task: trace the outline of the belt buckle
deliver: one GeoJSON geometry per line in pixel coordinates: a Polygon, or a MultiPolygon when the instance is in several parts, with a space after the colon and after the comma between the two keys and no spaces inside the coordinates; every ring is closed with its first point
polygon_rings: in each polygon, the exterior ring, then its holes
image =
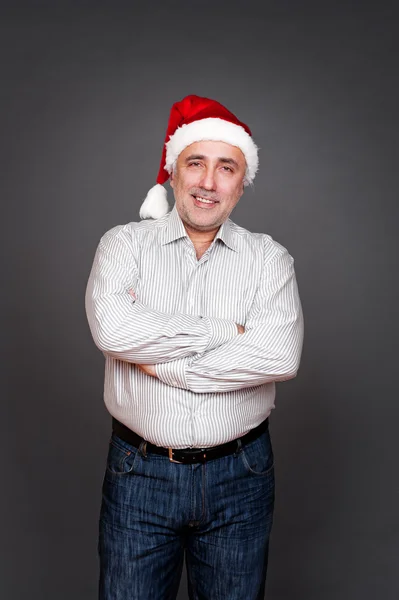
{"type": "Polygon", "coordinates": [[[175,460],[173,457],[173,449],[170,447],[168,447],[168,453],[170,462],[176,463],[179,464],[183,464],[183,462],[181,461],[175,460]]]}

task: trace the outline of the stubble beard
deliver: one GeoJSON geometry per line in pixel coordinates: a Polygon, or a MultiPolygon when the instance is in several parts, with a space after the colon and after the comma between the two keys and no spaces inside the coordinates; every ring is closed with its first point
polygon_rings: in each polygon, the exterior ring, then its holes
{"type": "Polygon", "coordinates": [[[180,216],[184,224],[188,226],[192,230],[201,232],[212,231],[219,229],[219,228],[228,217],[228,215],[219,214],[217,217],[215,214],[215,220],[211,222],[204,224],[199,223],[193,220],[190,215],[190,210],[183,204],[181,211],[180,216]]]}

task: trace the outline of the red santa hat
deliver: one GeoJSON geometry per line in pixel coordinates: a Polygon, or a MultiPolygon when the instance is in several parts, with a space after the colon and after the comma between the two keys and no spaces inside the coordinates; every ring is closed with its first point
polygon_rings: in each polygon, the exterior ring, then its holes
{"type": "Polygon", "coordinates": [[[243,152],[247,165],[244,183],[246,185],[252,182],[258,169],[258,149],[253,140],[251,130],[232,113],[221,104],[213,100],[193,95],[188,95],[180,101],[173,104],[170,114],[156,185],[150,189],[140,209],[140,215],[142,219],[148,218],[157,219],[162,217],[168,213],[167,191],[163,185],[169,178],[179,154],[192,143],[200,141],[222,141],[237,147],[243,152]]]}

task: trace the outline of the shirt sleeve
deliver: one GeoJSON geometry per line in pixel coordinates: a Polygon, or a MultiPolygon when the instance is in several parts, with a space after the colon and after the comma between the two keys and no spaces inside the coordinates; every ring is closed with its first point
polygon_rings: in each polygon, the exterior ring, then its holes
{"type": "Polygon", "coordinates": [[[216,318],[200,317],[184,314],[169,314],[154,310],[132,297],[131,293],[136,289],[139,274],[131,240],[131,235],[124,226],[117,226],[105,234],[101,239],[97,249],[87,285],[85,299],[86,312],[91,333],[98,348],[106,354],[118,359],[139,364],[151,364],[178,359],[213,349],[237,336],[238,332],[236,324],[232,321],[216,318]]]}
{"type": "Polygon", "coordinates": [[[265,265],[259,286],[245,324],[245,332],[217,348],[189,358],[156,366],[156,373],[160,380],[167,384],[200,393],[219,392],[226,392],[267,383],[288,380],[295,377],[299,366],[303,342],[303,316],[294,269],[294,261],[285,248],[280,245],[277,254],[265,265]]]}

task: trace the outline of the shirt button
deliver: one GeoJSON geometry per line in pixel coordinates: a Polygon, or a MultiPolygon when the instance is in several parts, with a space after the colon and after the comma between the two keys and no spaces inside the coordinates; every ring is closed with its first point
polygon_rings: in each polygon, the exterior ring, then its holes
{"type": "Polygon", "coordinates": [[[172,385],[177,386],[177,382],[178,383],[176,379],[172,379],[171,381],[172,385]]]}

